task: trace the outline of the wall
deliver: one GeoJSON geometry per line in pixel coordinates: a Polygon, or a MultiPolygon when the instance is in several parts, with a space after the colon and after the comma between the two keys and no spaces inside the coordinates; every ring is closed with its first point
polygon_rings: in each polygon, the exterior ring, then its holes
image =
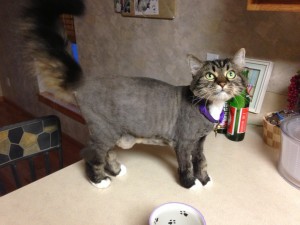
{"type": "Polygon", "coordinates": [[[299,52],[300,24],[300,13],[264,12],[252,12],[246,11],[246,0],[242,1],[229,0],[225,1],[212,0],[208,1],[191,0],[187,1],[177,1],[177,15],[174,21],[137,18],[126,18],[113,13],[113,5],[111,0],[98,1],[94,0],[87,0],[87,13],[84,18],[76,20],[80,58],[87,76],[94,76],[116,74],[130,76],[147,76],[157,78],[175,84],[188,84],[191,78],[185,59],[186,53],[192,53],[204,60],[207,52],[217,53],[224,57],[231,56],[241,47],[245,47],[247,51],[247,57],[273,61],[275,66],[268,90],[276,93],[285,94],[290,78],[299,68],[300,56],[299,52]]]}
{"type": "MultiPolygon", "coordinates": [[[[113,0],[86,0],[87,12],[84,17],[76,19],[77,40],[78,44],[80,61],[86,76],[105,76],[116,75],[153,77],[177,85],[186,85],[190,82],[191,78],[185,59],[186,54],[192,53],[200,58],[205,58],[207,52],[217,53],[223,56],[231,56],[241,47],[245,47],[247,51],[247,57],[274,61],[275,66],[267,91],[279,94],[286,94],[289,79],[299,68],[300,55],[298,39],[300,41],[300,14],[294,13],[268,12],[246,12],[246,0],[242,1],[231,0],[221,1],[217,0],[205,1],[194,0],[184,1],[177,0],[177,17],[173,20],[161,20],[137,18],[126,18],[114,13],[113,0]]],[[[80,124],[55,112],[55,110],[38,102],[37,96],[38,90],[36,78],[29,75],[21,57],[22,43],[20,36],[15,30],[15,25],[21,5],[26,1],[8,0],[3,0],[0,9],[0,66],[1,82],[4,95],[9,99],[35,115],[40,115],[52,113],[58,114],[62,118],[64,131],[79,141],[84,142],[87,137],[87,128],[80,124]],[[5,80],[7,76],[11,82],[11,87],[7,86],[5,80]]]]}

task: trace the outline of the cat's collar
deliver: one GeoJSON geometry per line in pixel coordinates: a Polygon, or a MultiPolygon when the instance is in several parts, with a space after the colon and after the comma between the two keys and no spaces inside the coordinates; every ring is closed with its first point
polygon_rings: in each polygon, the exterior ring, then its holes
{"type": "Polygon", "coordinates": [[[224,117],[225,114],[224,109],[222,109],[219,120],[215,120],[211,115],[208,110],[206,106],[206,101],[201,101],[199,106],[199,110],[206,118],[207,119],[211,122],[214,123],[221,123],[223,121],[224,117]]]}

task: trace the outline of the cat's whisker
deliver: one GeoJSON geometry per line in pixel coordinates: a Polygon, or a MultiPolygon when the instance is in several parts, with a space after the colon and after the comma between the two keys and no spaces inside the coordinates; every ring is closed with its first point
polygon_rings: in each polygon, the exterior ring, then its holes
{"type": "Polygon", "coordinates": [[[199,96],[194,96],[192,103],[195,107],[200,102],[204,100],[206,100],[206,104],[207,102],[207,98],[208,100],[211,95],[207,94],[209,93],[204,93],[204,95],[199,94],[199,96]],[[202,97],[199,97],[200,96],[202,97]]]}
{"type": "Polygon", "coordinates": [[[201,98],[199,102],[203,100],[205,100],[205,104],[207,104],[208,98],[209,100],[210,95],[206,95],[208,94],[205,95],[201,98]],[[206,96],[207,96],[207,97],[206,98],[206,96]]]}
{"type": "Polygon", "coordinates": [[[196,105],[199,101],[198,97],[194,96],[192,98],[192,105],[196,105]]]}
{"type": "Polygon", "coordinates": [[[193,96],[192,104],[195,105],[197,105],[202,99],[196,96],[193,96]]]}
{"type": "Polygon", "coordinates": [[[198,99],[197,102],[194,103],[193,106],[197,106],[203,99],[198,99]]]}
{"type": "Polygon", "coordinates": [[[207,105],[207,104],[209,100],[209,98],[214,94],[209,94],[207,98],[206,99],[205,105],[207,105]]]}

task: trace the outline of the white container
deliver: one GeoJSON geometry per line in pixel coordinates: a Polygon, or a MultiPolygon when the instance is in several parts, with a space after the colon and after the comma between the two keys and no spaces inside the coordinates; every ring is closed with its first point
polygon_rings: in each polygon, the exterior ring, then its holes
{"type": "Polygon", "coordinates": [[[171,202],[159,206],[153,211],[149,219],[149,225],[206,225],[206,223],[203,216],[198,210],[193,207],[183,203],[175,202],[171,202]]]}
{"type": "Polygon", "coordinates": [[[290,183],[296,187],[300,189],[300,116],[298,115],[283,120],[280,126],[281,128],[281,138],[282,146],[278,169],[280,174],[290,183]]]}

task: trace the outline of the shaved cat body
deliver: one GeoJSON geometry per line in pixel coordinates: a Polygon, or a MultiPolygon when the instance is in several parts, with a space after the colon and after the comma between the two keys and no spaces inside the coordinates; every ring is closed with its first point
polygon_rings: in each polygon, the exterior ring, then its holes
{"type": "Polygon", "coordinates": [[[207,164],[203,149],[205,138],[213,129],[220,119],[224,103],[228,100],[241,93],[246,87],[246,80],[242,74],[245,62],[245,49],[241,49],[231,58],[213,61],[202,61],[191,55],[186,58],[193,78],[190,86],[174,86],[161,81],[149,78],[117,77],[106,78],[93,76],[83,76],[80,66],[67,55],[63,45],[57,45],[43,34],[43,29],[53,33],[49,38],[56,37],[60,41],[64,40],[58,28],[59,15],[66,11],[78,15],[78,12],[83,12],[84,5],[81,0],[32,0],[31,4],[24,13],[27,26],[24,30],[25,36],[30,44],[27,48],[30,56],[34,59],[32,66],[41,76],[49,90],[60,99],[63,91],[74,92],[80,109],[90,131],[90,138],[89,142],[82,152],[86,167],[86,173],[91,183],[97,187],[102,188],[108,187],[111,181],[109,176],[116,176],[124,173],[125,167],[118,161],[114,148],[117,145],[123,148],[130,148],[136,143],[167,145],[171,146],[177,154],[179,182],[184,188],[190,188],[200,181],[202,185],[206,185],[210,180],[207,171],[207,164]],[[43,10],[48,12],[45,14],[38,13],[43,10]]]}

